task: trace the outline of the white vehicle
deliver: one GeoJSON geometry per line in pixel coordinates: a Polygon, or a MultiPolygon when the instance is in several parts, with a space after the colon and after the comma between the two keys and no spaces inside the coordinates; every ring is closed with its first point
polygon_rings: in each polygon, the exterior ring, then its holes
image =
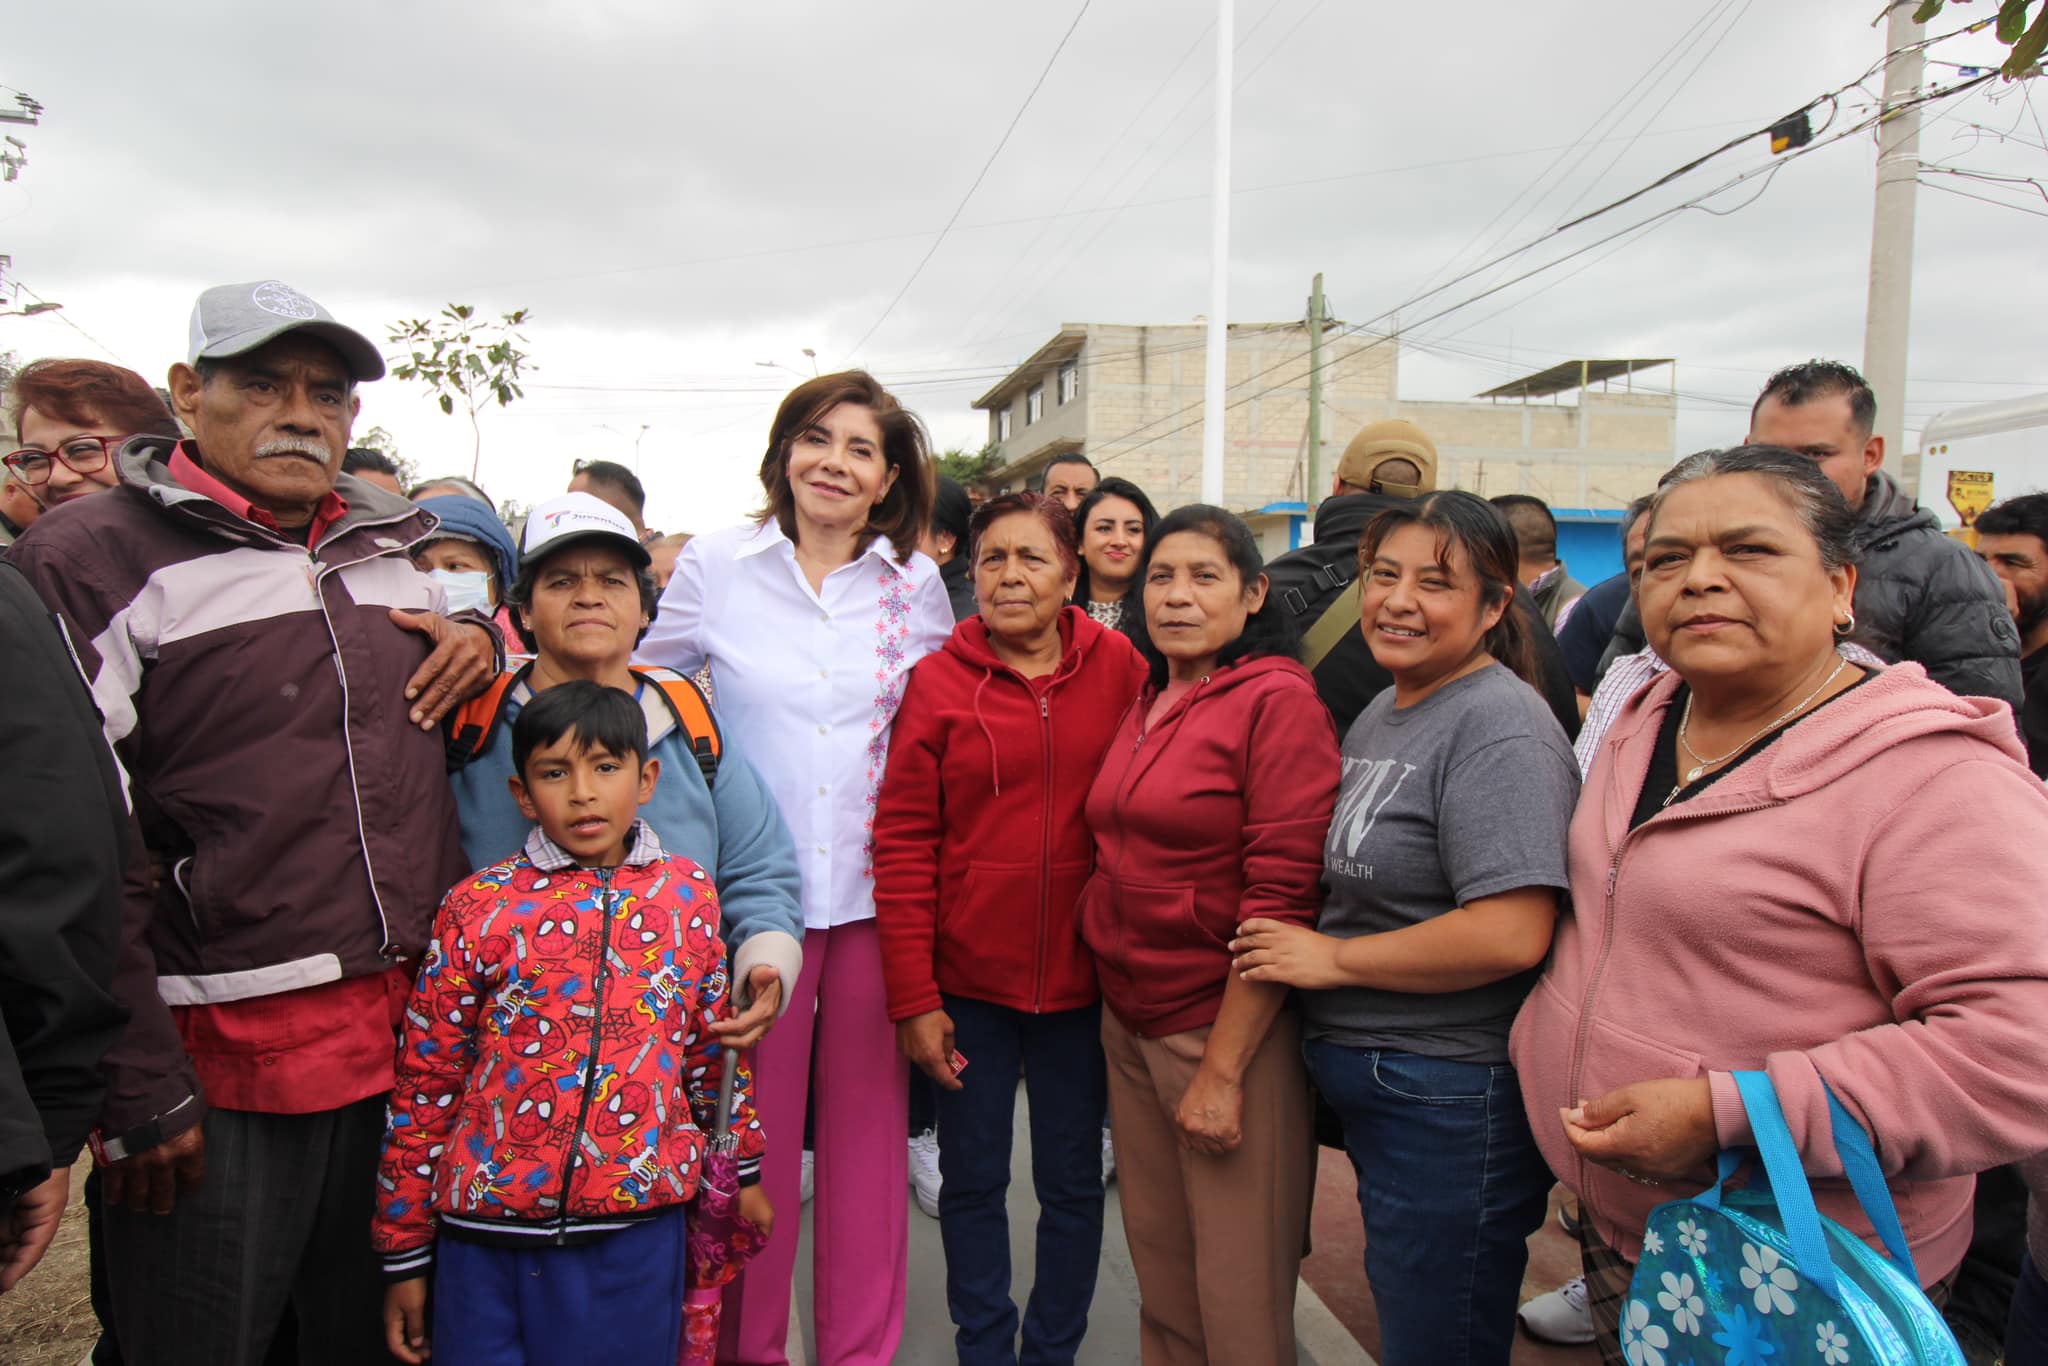
{"type": "Polygon", "coordinates": [[[1915,493],[1920,504],[1936,513],[1946,531],[1968,541],[1973,539],[1969,529],[1979,513],[1993,504],[2025,493],[2048,492],[2048,393],[1946,410],[1930,421],[1921,433],[1915,493]]]}

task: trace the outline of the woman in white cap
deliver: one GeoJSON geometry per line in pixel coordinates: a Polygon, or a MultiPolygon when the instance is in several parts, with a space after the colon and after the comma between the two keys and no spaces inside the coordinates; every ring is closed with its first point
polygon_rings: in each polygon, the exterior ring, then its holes
{"type": "MultiPolygon", "coordinates": [[[[754,524],[695,537],[682,551],[640,657],[687,674],[709,664],[727,733],[755,758],[795,838],[803,880],[805,962],[784,1021],[758,1050],[756,1103],[772,1142],[762,1171],[771,1204],[790,1211],[799,1205],[800,1147],[815,1030],[815,1291],[817,1360],[830,1366],[891,1361],[903,1330],[907,1251],[904,1128],[908,1075],[887,1015],[873,897],[872,825],[895,713],[911,666],[944,643],[955,622],[937,565],[915,549],[932,513],[934,473],[922,424],[869,375],[853,370],[807,381],[783,399],[759,471],[767,502],[754,524]]],[[[719,1360],[741,1363],[783,1362],[796,1248],[796,1223],[788,1222],[725,1295],[719,1360]]]]}
{"type": "Polygon", "coordinates": [[[483,868],[517,853],[531,826],[506,794],[512,772],[511,723],[533,694],[581,678],[634,693],[647,717],[651,755],[663,761],[655,793],[640,811],[666,849],[699,862],[717,882],[742,1011],[727,1027],[726,1041],[747,1047],[774,1020],[776,1005],[800,971],[802,926],[795,852],[776,805],[759,775],[723,737],[692,682],[666,670],[633,667],[632,651],[646,633],[658,600],[646,550],[623,514],[588,493],[572,491],[537,505],[527,519],[516,571],[504,595],[515,629],[533,659],[501,677],[455,713],[449,726],[449,751],[465,858],[472,867],[483,868]]]}

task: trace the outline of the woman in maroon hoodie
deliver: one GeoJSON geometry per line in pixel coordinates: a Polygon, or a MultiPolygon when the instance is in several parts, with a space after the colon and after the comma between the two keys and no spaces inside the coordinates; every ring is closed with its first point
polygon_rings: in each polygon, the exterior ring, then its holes
{"type": "Polygon", "coordinates": [[[1320,904],[1321,853],[1339,777],[1333,724],[1295,653],[1291,626],[1277,606],[1267,610],[1264,565],[1245,523],[1220,508],[1191,504],[1164,517],[1146,546],[1140,571],[1151,656],[1151,684],[1125,715],[1088,796],[1086,815],[1095,835],[1096,870],[1082,898],[1081,919],[1109,1010],[1101,1021],[1123,1217],[1141,1294],[1141,1349],[1144,1362],[1207,1360],[1246,1366],[1294,1362],[1293,1297],[1314,1179],[1312,1125],[1297,1017],[1284,1007],[1286,988],[1234,977],[1229,946],[1241,922],[1254,916],[1311,925],[1320,904]]]}
{"type": "Polygon", "coordinates": [[[1092,867],[1093,844],[1082,815],[1082,802],[1119,718],[1143,682],[1145,667],[1129,641],[1069,605],[1078,567],[1075,533],[1063,505],[1042,495],[1020,492],[992,500],[972,518],[968,551],[979,614],[959,623],[944,648],[917,663],[896,718],[874,826],[875,895],[888,1005],[901,1050],[939,1086],[940,1227],[947,1260],[947,1292],[961,1363],[1017,1361],[1018,1312],[1011,1300],[1006,1209],[1014,1105],[1020,1072],[1029,1096],[1034,1187],[1040,1206],[1034,1288],[1022,1323],[1025,1361],[1071,1362],[1085,1332],[1099,1257],[1104,1202],[1098,1151],[1105,1081],[1094,965],[1077,931],[1075,903],[1092,867]]]}

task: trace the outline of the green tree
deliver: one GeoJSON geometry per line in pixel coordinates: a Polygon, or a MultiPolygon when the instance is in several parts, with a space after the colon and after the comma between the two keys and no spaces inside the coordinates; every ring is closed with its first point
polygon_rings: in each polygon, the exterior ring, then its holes
{"type": "MultiPolygon", "coordinates": [[[[2048,4],[2043,4],[2030,24],[2027,17],[2029,9],[2040,0],[2002,0],[1998,7],[1996,33],[1999,40],[2012,50],[2001,71],[2006,80],[2014,80],[2032,74],[2032,70],[2048,48],[2048,4]]],[[[1915,23],[1926,24],[1942,13],[1948,0],[1924,0],[1914,15],[1915,23]]]]}
{"type": "Polygon", "coordinates": [[[444,414],[453,415],[459,403],[471,423],[474,441],[471,480],[478,478],[481,448],[479,412],[493,400],[502,408],[524,394],[518,382],[524,370],[532,367],[522,347],[527,339],[518,330],[530,313],[523,308],[493,319],[483,317],[471,305],[451,303],[430,320],[401,320],[391,325],[389,340],[407,347],[410,355],[392,371],[400,379],[421,381],[436,398],[444,414]]]}
{"type": "Polygon", "coordinates": [[[997,444],[993,440],[971,454],[962,448],[951,448],[941,453],[935,461],[938,472],[951,478],[966,487],[974,487],[988,477],[999,465],[997,444]]]}

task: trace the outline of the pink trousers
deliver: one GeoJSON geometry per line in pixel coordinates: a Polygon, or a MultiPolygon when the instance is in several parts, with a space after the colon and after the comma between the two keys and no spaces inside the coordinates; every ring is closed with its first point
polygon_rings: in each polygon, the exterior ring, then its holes
{"type": "Polygon", "coordinates": [[[804,967],[786,1011],[756,1051],[756,1106],[768,1141],[761,1177],[776,1217],[771,1241],[724,1294],[718,1360],[736,1366],[784,1366],[800,1222],[800,1166],[807,1086],[815,1034],[815,1194],[812,1213],[815,1333],[819,1366],[883,1366],[895,1356],[904,1322],[907,1269],[907,1063],[898,1051],[885,1004],[878,935],[873,920],[804,933],[804,967]]]}

